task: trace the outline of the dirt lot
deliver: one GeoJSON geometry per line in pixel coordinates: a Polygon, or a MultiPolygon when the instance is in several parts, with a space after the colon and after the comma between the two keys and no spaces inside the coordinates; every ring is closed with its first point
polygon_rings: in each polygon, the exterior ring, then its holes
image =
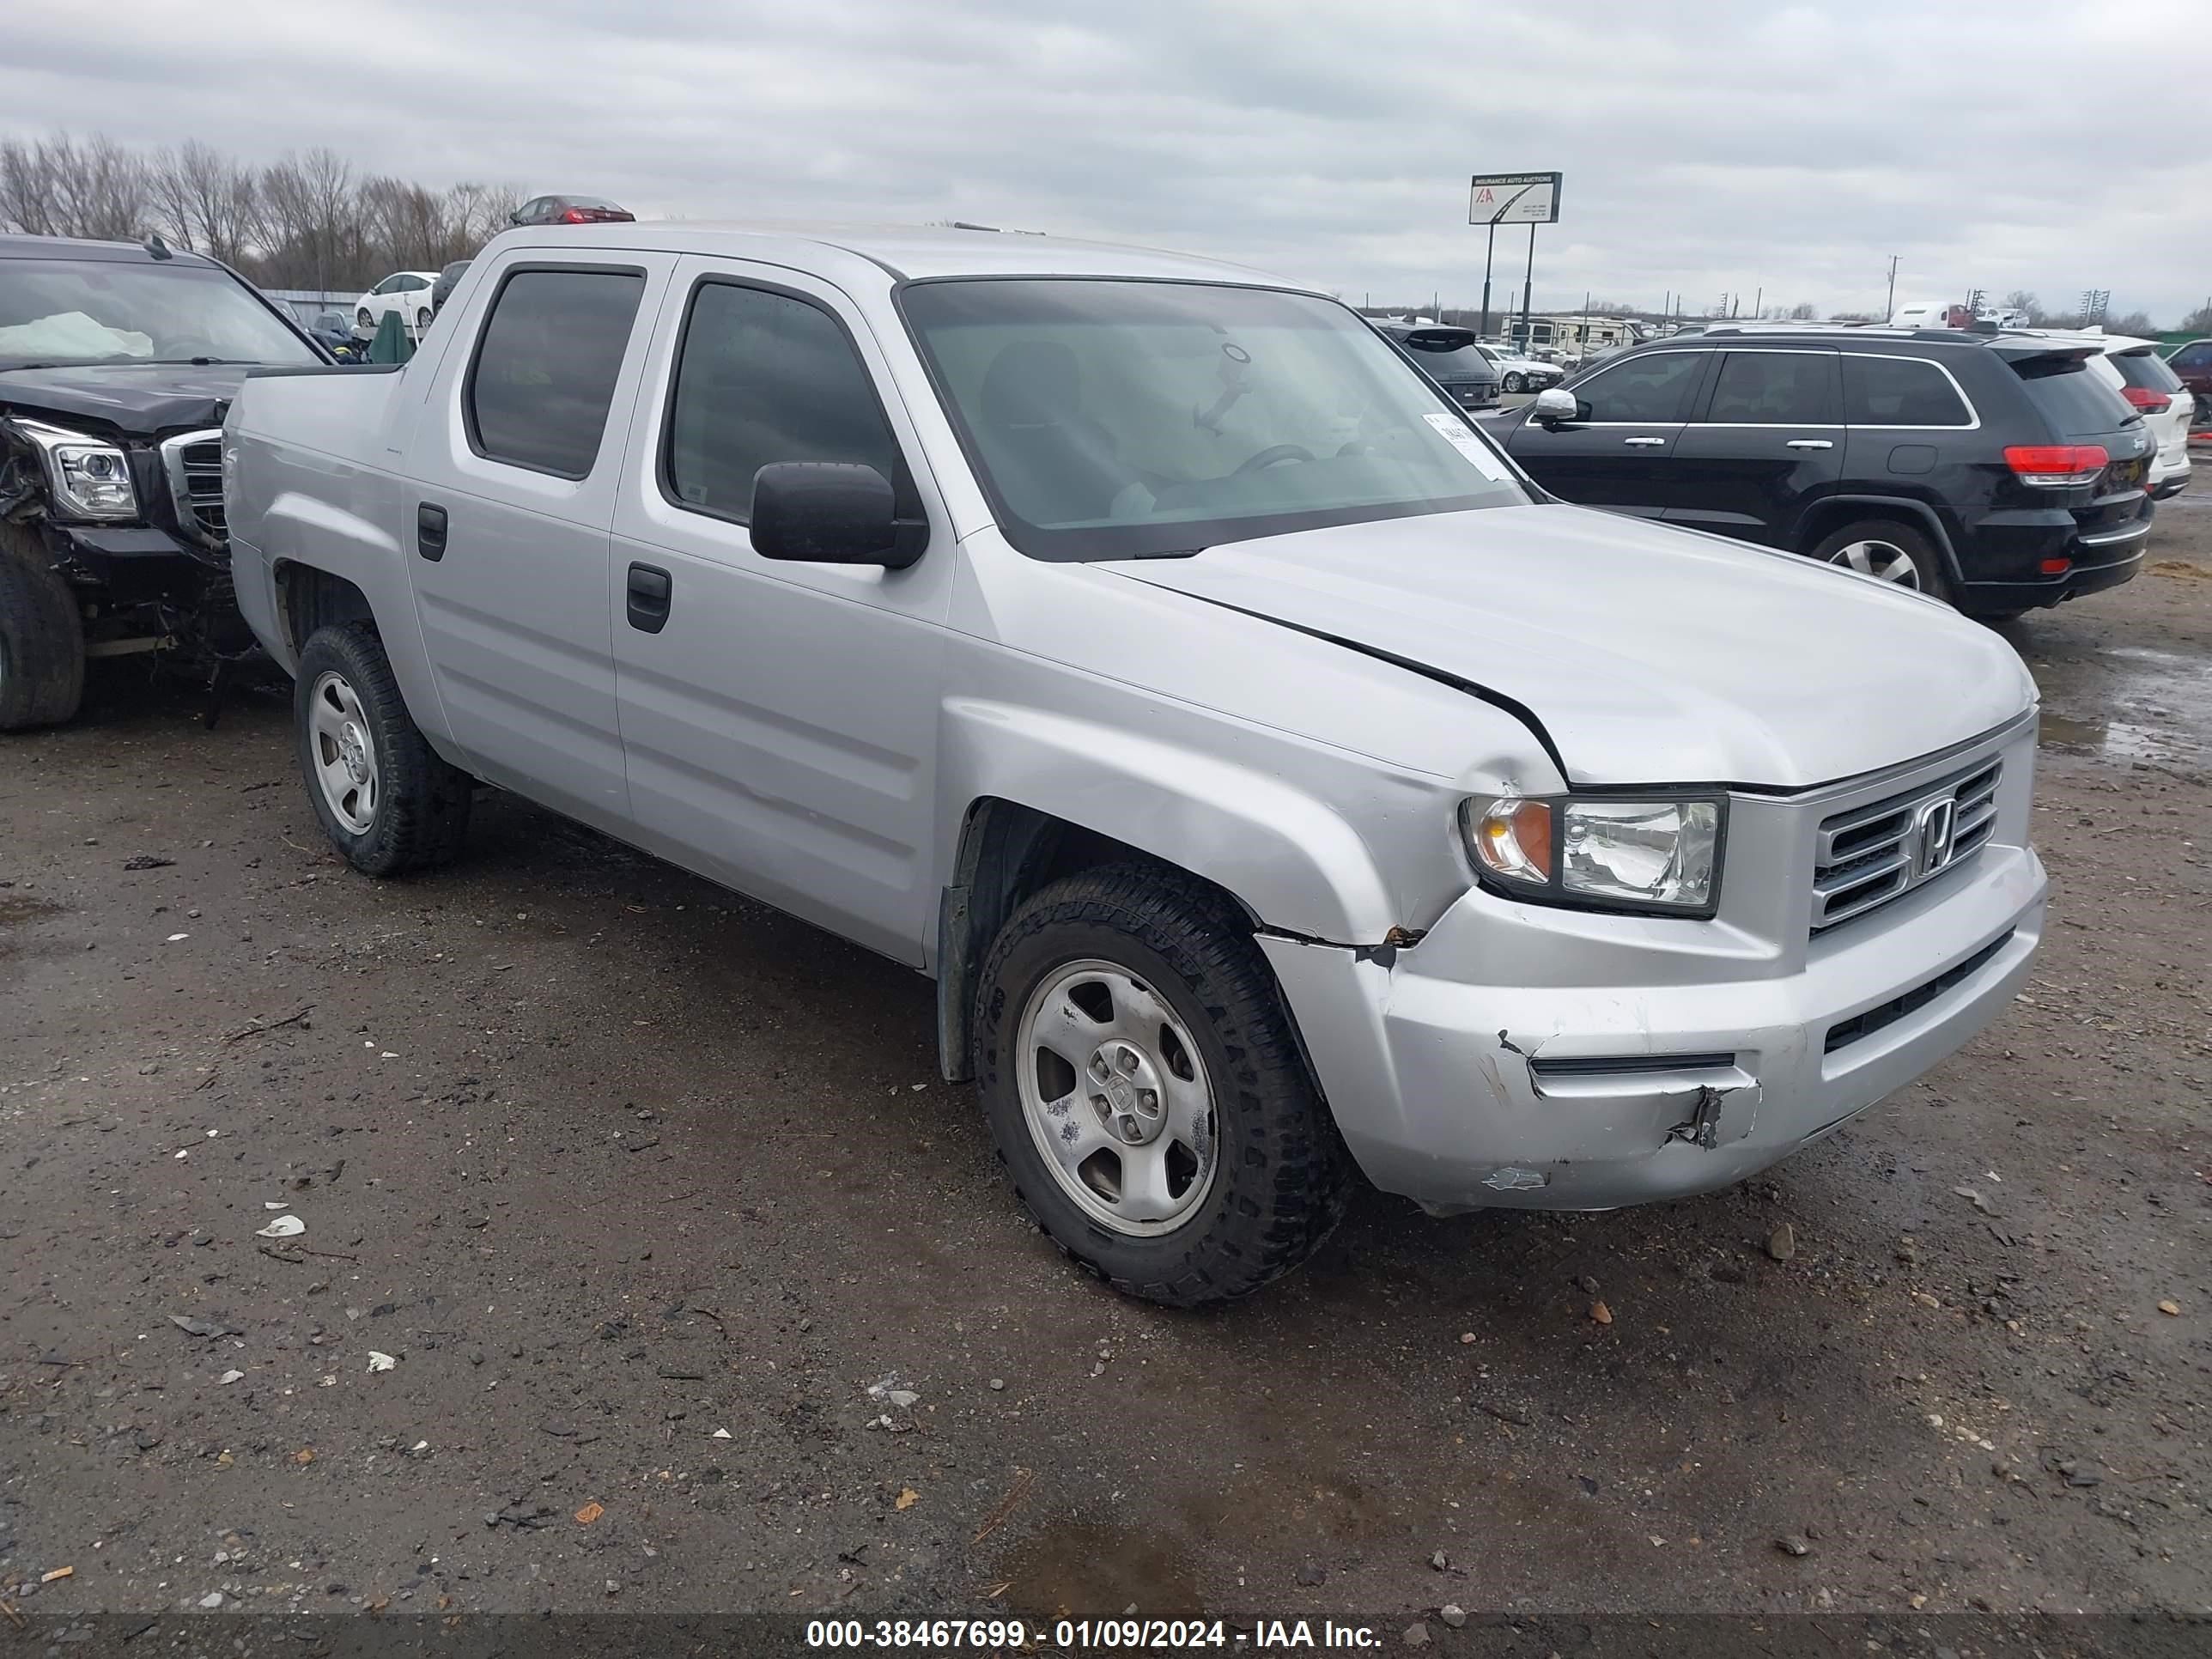
{"type": "Polygon", "coordinates": [[[1402,1623],[1427,1609],[2125,1609],[2212,1605],[2212,496],[2165,508],[2142,580],[2010,630],[2048,691],[2039,823],[2057,914],[2029,994],[1968,1050],[1819,1148],[1724,1197],[1613,1215],[1431,1219],[1370,1194],[1310,1270],[1250,1304],[1200,1317],[1133,1306],[1074,1277],[1015,1210],[969,1096],[934,1081],[929,988],[908,973],[501,797],[486,802],[465,862],[434,879],[377,886],[325,851],[292,765],[286,705],[249,697],[207,732],[191,701],[112,684],[76,727],[0,746],[0,1585],[32,1613],[100,1609],[860,1609],[1364,1613],[1402,1623]],[[283,1213],[306,1223],[290,1242],[256,1235],[283,1213]]]}

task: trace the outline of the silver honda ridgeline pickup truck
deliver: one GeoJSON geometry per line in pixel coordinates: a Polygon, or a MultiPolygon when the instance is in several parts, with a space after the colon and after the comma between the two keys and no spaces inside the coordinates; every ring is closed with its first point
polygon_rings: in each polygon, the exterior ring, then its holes
{"type": "Polygon", "coordinates": [[[228,510],[239,601],[266,648],[296,674],[297,752],[314,811],[354,866],[392,876],[454,856],[478,780],[515,792],[933,976],[945,1076],[973,1079],[1015,1188],[1066,1253],[1136,1296],[1194,1304],[1249,1291],[1300,1262],[1330,1231],[1358,1175],[1428,1207],[1607,1207],[1721,1188],[1823,1136],[1954,1051],[2009,1001],[2043,929],[2045,878],[2028,842],[2036,694],[2012,649],[1940,604],[1844,571],[1548,500],[1389,342],[1329,297],[1240,267],[985,230],[798,234],[624,223],[502,234],[472,264],[421,350],[402,370],[265,371],[248,380],[226,424],[228,510]]]}

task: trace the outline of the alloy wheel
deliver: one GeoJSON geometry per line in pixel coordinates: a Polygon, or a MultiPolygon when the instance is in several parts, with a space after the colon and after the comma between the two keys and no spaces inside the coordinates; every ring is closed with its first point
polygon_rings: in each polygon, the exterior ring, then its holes
{"type": "Polygon", "coordinates": [[[1828,562],[1917,591],[1923,587],[1922,575],[1915,561],[1906,550],[1893,543],[1876,538],[1850,543],[1832,555],[1828,562]]]}

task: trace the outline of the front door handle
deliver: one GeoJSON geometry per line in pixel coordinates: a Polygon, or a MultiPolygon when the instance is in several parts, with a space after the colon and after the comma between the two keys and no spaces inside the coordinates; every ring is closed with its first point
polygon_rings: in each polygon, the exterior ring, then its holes
{"type": "Polygon", "coordinates": [[[426,502],[418,504],[416,534],[418,554],[426,561],[434,562],[441,561],[447,548],[448,521],[447,510],[440,506],[426,502]]]}
{"type": "Polygon", "coordinates": [[[1788,440],[1785,447],[1796,450],[1826,450],[1833,447],[1832,441],[1811,439],[1788,440]]]}
{"type": "Polygon", "coordinates": [[[1623,441],[1624,444],[1632,447],[1663,447],[1666,441],[1663,437],[1655,436],[1636,436],[1627,438],[1623,441]]]}
{"type": "Polygon", "coordinates": [[[641,563],[631,563],[628,568],[626,588],[628,621],[632,627],[649,634],[660,632],[669,618],[673,586],[667,570],[641,563]]]}

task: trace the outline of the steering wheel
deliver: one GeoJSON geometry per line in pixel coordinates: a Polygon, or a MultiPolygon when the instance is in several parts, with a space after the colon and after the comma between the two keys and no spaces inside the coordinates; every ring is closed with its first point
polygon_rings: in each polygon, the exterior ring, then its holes
{"type": "Polygon", "coordinates": [[[1249,458],[1236,469],[1233,476],[1240,476],[1272,466],[1295,462],[1312,462],[1316,459],[1312,452],[1296,443],[1280,443],[1267,447],[1249,458]]]}

